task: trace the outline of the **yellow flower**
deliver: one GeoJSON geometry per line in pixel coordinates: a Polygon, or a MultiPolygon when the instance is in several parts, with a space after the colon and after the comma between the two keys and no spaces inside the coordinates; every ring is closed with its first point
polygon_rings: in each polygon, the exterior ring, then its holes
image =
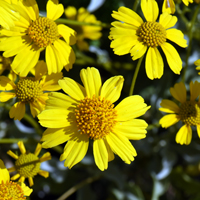
{"type": "Polygon", "coordinates": [[[39,174],[44,177],[46,178],[49,177],[49,172],[41,170],[40,167],[41,163],[43,162],[51,159],[51,155],[49,152],[45,153],[40,159],[38,156],[42,148],[42,146],[39,142],[35,150],[34,154],[26,151],[25,147],[22,141],[18,142],[18,144],[21,154],[22,155],[17,155],[10,150],[6,153],[9,155],[15,159],[16,159],[15,164],[15,166],[7,170],[10,172],[17,171],[17,174],[12,177],[11,180],[15,180],[19,178],[19,182],[24,182],[27,177],[28,179],[30,187],[31,186],[34,184],[33,179],[37,174],[39,174]]]}
{"type": "Polygon", "coordinates": [[[41,51],[45,50],[45,58],[47,65],[48,70],[48,74],[60,72],[65,67],[67,71],[72,68],[72,65],[75,61],[75,55],[72,49],[69,45],[74,44],[76,40],[75,37],[75,31],[70,28],[66,26],[61,24],[57,25],[54,21],[62,15],[64,11],[63,5],[57,3],[57,0],[49,0],[47,3],[47,17],[40,17],[39,14],[38,6],[35,0],[23,1],[18,1],[16,0],[14,5],[16,10],[20,13],[20,20],[15,22],[15,26],[9,30],[4,29],[0,31],[2,36],[0,40],[0,51],[4,51],[3,56],[6,57],[10,57],[15,56],[11,66],[13,70],[22,77],[25,77],[32,68],[34,68],[39,59],[40,53],[41,51]]]}
{"type": "Polygon", "coordinates": [[[142,18],[138,14],[131,10],[125,7],[120,7],[117,12],[113,11],[112,17],[123,22],[116,21],[111,24],[115,27],[111,28],[109,39],[112,40],[111,44],[111,48],[113,48],[115,54],[122,55],[130,53],[133,60],[135,60],[143,56],[147,52],[145,64],[146,71],[148,78],[152,79],[156,78],[160,78],[163,74],[163,70],[164,66],[162,57],[158,51],[158,47],[161,47],[165,55],[170,68],[176,74],[180,74],[182,67],[182,62],[180,57],[177,51],[171,44],[165,41],[168,39],[182,47],[186,47],[187,45],[183,33],[179,30],[172,28],[177,22],[177,17],[171,15],[166,12],[160,15],[159,22],[156,22],[159,12],[158,6],[156,0],[141,0],[141,8],[144,15],[147,21],[143,22],[142,18]]]}
{"type": "Polygon", "coordinates": [[[130,96],[122,100],[115,108],[113,103],[119,99],[124,80],[122,76],[116,76],[109,79],[102,85],[101,78],[98,69],[88,67],[87,69],[81,69],[80,76],[84,86],[84,87],[73,80],[65,77],[63,80],[59,80],[59,84],[67,95],[57,92],[53,92],[49,95],[49,99],[45,110],[38,115],[39,123],[43,126],[48,128],[43,134],[41,141],[43,141],[42,148],[51,148],[67,141],[68,141],[60,158],[60,161],[65,160],[64,166],[71,168],[83,159],[88,149],[89,140],[93,140],[93,150],[95,162],[99,169],[103,171],[108,168],[108,162],[114,159],[114,155],[113,152],[119,156],[125,163],[130,164],[134,159],[137,154],[129,140],[139,140],[146,137],[146,133],[147,123],[141,119],[134,119],[144,114],[150,108],[144,103],[144,99],[138,95],[130,96]]]}
{"type": "Polygon", "coordinates": [[[43,61],[39,61],[35,68],[35,77],[25,77],[21,78],[21,76],[19,80],[15,85],[14,81],[4,76],[0,76],[0,90],[2,90],[2,92],[0,92],[0,102],[5,102],[17,96],[18,102],[13,105],[9,112],[10,118],[12,118],[20,120],[22,119],[25,113],[25,106],[27,103],[30,104],[30,108],[32,116],[34,117],[38,115],[42,110],[44,110],[46,103],[45,103],[48,98],[48,93],[45,91],[55,91],[60,89],[60,86],[58,84],[58,80],[62,78],[62,74],[61,72],[56,74],[46,75],[47,69],[46,65],[43,61]]]}
{"type": "MultiPolygon", "coordinates": [[[[89,25],[83,26],[78,26],[72,25],[74,26],[70,26],[77,32],[77,45],[80,50],[87,50],[89,49],[89,45],[88,44],[84,39],[98,40],[102,35],[102,34],[100,31],[103,29],[99,26],[87,26],[89,25]]],[[[89,13],[86,9],[82,7],[78,9],[78,12],[75,7],[71,6],[68,6],[65,10],[65,14],[67,18],[72,20],[76,20],[80,22],[92,23],[96,24],[100,23],[98,24],[102,23],[96,19],[95,15],[89,13]]]]}
{"type": "Polygon", "coordinates": [[[162,106],[159,110],[164,112],[169,113],[169,114],[161,118],[159,122],[163,128],[167,128],[171,126],[179,121],[181,121],[185,124],[180,128],[176,136],[176,142],[182,144],[180,145],[186,144],[186,145],[190,144],[192,137],[192,131],[191,126],[196,126],[197,128],[197,132],[200,138],[200,101],[195,99],[199,98],[200,92],[200,83],[196,81],[194,84],[191,80],[190,85],[190,100],[187,100],[187,95],[186,88],[183,82],[177,83],[174,87],[170,88],[170,92],[174,98],[180,102],[180,103],[179,107],[176,103],[172,102],[174,101],[163,99],[160,105],[162,106]]]}
{"type": "Polygon", "coordinates": [[[5,200],[11,200],[9,199],[16,200],[23,200],[27,198],[24,196],[30,196],[33,190],[28,187],[23,183],[21,183],[10,181],[10,177],[9,173],[4,164],[2,160],[0,158],[0,199],[5,200]]]}
{"type": "MultiPolygon", "coordinates": [[[[197,60],[193,63],[197,66],[196,69],[196,70],[200,70],[200,59],[197,60]]],[[[200,71],[198,74],[200,75],[200,71]]]]}

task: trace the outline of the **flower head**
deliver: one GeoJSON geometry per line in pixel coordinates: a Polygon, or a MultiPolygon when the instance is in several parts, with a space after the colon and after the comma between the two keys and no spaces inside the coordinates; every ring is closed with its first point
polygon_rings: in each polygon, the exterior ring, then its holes
{"type": "Polygon", "coordinates": [[[115,27],[111,28],[109,39],[113,40],[112,41],[110,46],[113,48],[115,54],[120,55],[124,55],[130,53],[133,60],[135,60],[143,56],[147,52],[145,64],[146,71],[148,78],[152,79],[159,78],[163,75],[163,70],[164,66],[162,57],[158,51],[158,47],[161,47],[165,55],[170,68],[174,73],[179,74],[182,68],[182,62],[180,57],[177,51],[171,44],[167,42],[167,39],[172,41],[182,47],[187,47],[186,41],[182,32],[172,27],[176,24],[177,18],[173,16],[166,12],[160,15],[159,22],[156,22],[159,12],[158,6],[156,0],[141,0],[141,8],[145,18],[146,22],[145,23],[138,14],[131,10],[125,7],[120,7],[117,12],[113,11],[112,17],[122,22],[115,21],[111,24],[115,27]]]}
{"type": "Polygon", "coordinates": [[[129,139],[134,140],[139,140],[146,137],[146,131],[147,123],[141,119],[134,119],[144,114],[150,108],[144,103],[144,99],[140,95],[129,96],[122,101],[114,108],[114,103],[119,99],[124,80],[122,76],[116,76],[109,79],[102,85],[101,78],[98,69],[87,67],[89,68],[81,70],[80,76],[83,83],[84,87],[73,80],[69,78],[64,78],[63,80],[59,80],[59,84],[67,95],[56,92],[51,93],[47,102],[47,105],[44,111],[38,115],[39,123],[43,126],[48,128],[43,134],[41,141],[43,141],[42,148],[51,148],[67,141],[68,141],[60,158],[61,161],[65,160],[64,166],[71,168],[83,159],[87,151],[90,139],[93,143],[93,150],[95,162],[101,171],[108,168],[108,162],[114,159],[114,155],[113,152],[121,157],[124,162],[130,164],[134,159],[137,154],[129,139]]]}
{"type": "Polygon", "coordinates": [[[180,129],[177,134],[176,137],[176,142],[181,144],[190,144],[192,137],[192,131],[191,126],[196,126],[199,137],[200,137],[200,101],[195,99],[199,98],[200,92],[200,83],[196,81],[194,84],[191,80],[190,85],[190,98],[191,99],[187,100],[185,84],[183,82],[177,83],[174,87],[170,88],[170,92],[174,98],[180,102],[180,105],[178,105],[172,101],[164,99],[161,103],[161,108],[158,110],[168,113],[170,113],[161,118],[159,122],[163,128],[167,128],[171,126],[181,120],[184,124],[180,129]]]}
{"type": "MultiPolygon", "coordinates": [[[[200,70],[200,59],[197,60],[193,63],[197,66],[196,69],[196,70],[200,70]]],[[[198,74],[200,75],[200,71],[198,74]]]]}
{"type": "MultiPolygon", "coordinates": [[[[77,41],[76,43],[77,45],[80,50],[88,50],[89,48],[89,46],[85,39],[96,40],[100,38],[102,34],[101,32],[100,32],[102,28],[99,26],[91,26],[87,25],[79,26],[72,25],[74,26],[70,26],[77,32],[77,41]]],[[[78,12],[75,7],[71,6],[68,6],[65,10],[65,14],[67,18],[72,20],[76,20],[79,22],[93,23],[95,24],[102,23],[96,19],[95,15],[89,13],[86,9],[82,7],[78,9],[78,12]]]]}
{"type": "Polygon", "coordinates": [[[24,196],[30,196],[31,192],[32,194],[32,189],[31,189],[28,187],[23,183],[16,182],[10,181],[10,177],[9,173],[4,164],[2,160],[0,158],[0,199],[5,200],[11,200],[9,199],[16,200],[24,200],[27,198],[24,196]]]}
{"type": "Polygon", "coordinates": [[[35,68],[36,69],[32,72],[36,75],[33,77],[20,77],[19,81],[15,84],[16,83],[12,80],[4,76],[0,76],[0,90],[2,90],[2,92],[0,92],[0,102],[5,102],[15,97],[17,97],[18,101],[13,106],[10,110],[9,114],[11,118],[17,119],[20,120],[22,119],[25,113],[25,105],[29,103],[30,107],[31,113],[33,117],[37,116],[42,110],[44,110],[46,103],[45,103],[48,98],[48,93],[45,91],[55,91],[60,89],[60,86],[58,84],[58,80],[62,78],[62,72],[58,73],[49,75],[46,75],[47,71],[47,69],[46,65],[43,61],[39,61],[35,68]]]}
{"type": "Polygon", "coordinates": [[[45,153],[40,159],[38,156],[42,148],[42,146],[39,142],[36,148],[34,153],[27,152],[24,145],[22,141],[18,142],[18,144],[21,154],[22,155],[17,155],[10,150],[6,153],[8,154],[15,159],[16,159],[14,167],[9,169],[8,168],[9,172],[17,171],[17,174],[12,177],[11,180],[15,180],[19,178],[19,182],[24,182],[27,177],[29,181],[29,185],[31,186],[34,184],[33,181],[34,176],[35,176],[38,174],[46,178],[49,176],[49,173],[46,171],[41,170],[40,167],[41,163],[43,162],[51,159],[51,155],[49,152],[45,153]]]}
{"type": "Polygon", "coordinates": [[[75,31],[70,28],[66,26],[61,24],[57,25],[54,21],[62,15],[64,11],[62,4],[58,4],[57,0],[49,0],[47,3],[47,17],[40,17],[39,14],[38,6],[35,0],[31,0],[27,1],[13,1],[13,5],[15,9],[20,15],[20,20],[15,22],[15,26],[9,30],[4,29],[0,31],[2,36],[0,40],[0,51],[4,51],[3,56],[8,57],[15,56],[11,66],[14,71],[22,77],[25,77],[35,66],[39,59],[40,53],[41,51],[45,50],[45,58],[47,65],[48,70],[48,74],[60,72],[65,67],[67,71],[72,68],[72,65],[75,61],[75,55],[70,45],[74,44],[76,40],[75,35],[75,31]]]}

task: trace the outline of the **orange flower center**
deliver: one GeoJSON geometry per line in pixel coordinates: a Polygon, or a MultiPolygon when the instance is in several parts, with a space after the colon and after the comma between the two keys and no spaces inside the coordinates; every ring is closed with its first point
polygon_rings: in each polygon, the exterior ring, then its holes
{"type": "Polygon", "coordinates": [[[151,47],[156,47],[162,45],[166,40],[166,31],[164,27],[160,24],[157,22],[145,22],[138,28],[137,33],[138,37],[139,35],[139,40],[141,43],[142,41],[144,45],[151,47]]]}
{"type": "Polygon", "coordinates": [[[57,25],[54,21],[48,18],[44,17],[39,17],[39,18],[31,23],[28,29],[28,34],[32,40],[38,47],[43,48],[47,47],[49,44],[53,44],[55,40],[59,38],[59,35],[57,25]]]}
{"type": "Polygon", "coordinates": [[[26,103],[30,103],[34,101],[43,93],[42,90],[41,85],[40,85],[38,80],[34,80],[34,78],[32,77],[27,77],[29,78],[24,78],[20,79],[18,83],[16,85],[16,95],[19,100],[20,101],[26,103]]]}
{"type": "Polygon", "coordinates": [[[2,181],[2,183],[0,185],[0,200],[23,200],[27,198],[25,196],[24,198],[24,193],[21,187],[18,183],[10,181],[10,182],[8,181],[4,183],[4,181],[2,181]]]}
{"type": "Polygon", "coordinates": [[[17,160],[16,159],[15,166],[17,170],[20,175],[20,176],[24,176],[26,178],[33,177],[38,174],[38,173],[40,170],[40,163],[39,159],[36,155],[32,153],[27,153],[29,154],[21,154],[17,160]]]}
{"type": "Polygon", "coordinates": [[[200,124],[200,106],[197,102],[193,101],[187,101],[180,106],[180,110],[179,115],[181,120],[187,125],[192,126],[190,125],[195,125],[200,124]]]}
{"type": "Polygon", "coordinates": [[[116,122],[117,113],[114,107],[114,103],[113,105],[110,101],[93,96],[93,98],[89,98],[87,97],[80,102],[77,106],[77,107],[75,111],[76,120],[78,129],[79,129],[81,134],[85,134],[89,137],[94,140],[103,138],[111,132],[116,122]]]}

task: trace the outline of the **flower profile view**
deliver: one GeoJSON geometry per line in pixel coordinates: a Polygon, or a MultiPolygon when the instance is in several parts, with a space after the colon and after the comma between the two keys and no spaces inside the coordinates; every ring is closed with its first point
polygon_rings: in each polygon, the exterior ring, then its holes
{"type": "Polygon", "coordinates": [[[10,172],[17,171],[17,174],[14,175],[11,179],[11,180],[15,180],[19,178],[19,182],[24,182],[27,177],[28,179],[30,187],[31,186],[34,184],[33,179],[37,174],[39,174],[44,177],[46,178],[49,176],[49,172],[41,170],[40,167],[41,163],[43,162],[51,159],[51,155],[49,152],[45,153],[40,159],[38,156],[42,148],[42,146],[39,142],[36,148],[34,153],[27,152],[24,145],[22,141],[19,141],[18,144],[19,148],[21,152],[21,155],[18,155],[14,153],[10,150],[6,153],[8,154],[15,159],[16,159],[15,164],[15,166],[7,170],[10,172]]]}
{"type": "Polygon", "coordinates": [[[75,31],[68,27],[62,24],[57,25],[54,21],[60,17],[63,13],[64,9],[62,4],[58,4],[57,0],[48,0],[47,5],[47,16],[43,17],[39,16],[38,6],[35,0],[30,0],[28,1],[13,1],[13,6],[20,15],[20,19],[15,22],[15,26],[10,28],[10,30],[4,29],[0,31],[2,37],[0,39],[0,51],[4,51],[3,56],[6,57],[10,57],[15,56],[11,66],[14,71],[22,77],[25,77],[34,67],[38,62],[41,51],[45,50],[45,58],[47,65],[48,70],[48,74],[61,72],[64,66],[67,71],[72,68],[72,65],[75,61],[75,54],[70,46],[76,42],[75,31]]]}
{"type": "MultiPolygon", "coordinates": [[[[85,39],[95,40],[99,39],[102,35],[102,34],[100,31],[102,30],[101,26],[92,26],[86,25],[78,26],[72,25],[74,26],[70,26],[77,32],[77,41],[76,43],[79,49],[82,50],[88,50],[89,48],[89,46],[85,39]]],[[[72,6],[68,6],[65,10],[65,14],[67,18],[72,20],[76,20],[79,22],[91,23],[96,24],[100,24],[101,22],[96,19],[95,15],[89,13],[86,9],[82,7],[77,10],[76,9],[76,8],[72,6]]]]}
{"type": "Polygon", "coordinates": [[[159,13],[159,9],[156,0],[141,0],[141,8],[145,18],[147,22],[144,22],[140,16],[136,13],[128,8],[124,7],[120,7],[117,12],[113,11],[112,17],[118,20],[112,23],[112,26],[109,37],[112,41],[110,47],[113,48],[115,54],[120,55],[124,55],[130,53],[133,60],[140,58],[147,52],[146,57],[145,66],[147,75],[149,79],[161,78],[163,74],[164,66],[162,57],[158,49],[161,48],[165,55],[169,66],[175,74],[180,74],[182,67],[182,61],[177,51],[167,40],[170,40],[175,43],[182,47],[187,47],[186,41],[182,32],[172,27],[177,23],[177,17],[173,16],[166,12],[162,13],[159,18],[159,22],[156,22],[159,13]]]}
{"type": "Polygon", "coordinates": [[[200,93],[200,83],[196,81],[193,83],[191,80],[190,85],[190,98],[188,101],[187,98],[186,88],[183,82],[177,83],[174,87],[170,88],[170,92],[174,98],[180,102],[180,105],[178,105],[174,102],[170,100],[165,99],[160,103],[161,107],[159,110],[170,114],[168,114],[161,118],[159,122],[163,128],[167,128],[171,126],[180,121],[181,121],[185,124],[180,128],[176,136],[176,142],[182,144],[180,145],[186,144],[186,145],[190,144],[192,137],[192,130],[191,126],[196,126],[198,135],[200,138],[200,102],[196,99],[199,97],[200,93]]]}
{"type": "Polygon", "coordinates": [[[25,200],[27,195],[29,197],[33,190],[28,187],[23,183],[16,182],[10,181],[10,177],[9,173],[4,164],[2,160],[0,158],[0,199],[3,200],[25,200]]]}
{"type": "Polygon", "coordinates": [[[118,155],[125,163],[130,164],[134,159],[137,154],[134,148],[129,140],[139,140],[146,137],[146,133],[147,123],[141,119],[134,119],[144,114],[150,107],[145,104],[143,98],[138,95],[130,96],[122,100],[115,108],[113,103],[119,99],[123,85],[124,80],[122,76],[115,76],[109,79],[102,85],[101,78],[99,72],[96,68],[88,68],[86,69],[81,69],[80,76],[84,86],[84,87],[79,84],[72,79],[66,77],[62,80],[59,80],[59,84],[63,90],[67,95],[53,91],[49,96],[45,110],[38,115],[39,123],[43,126],[48,128],[43,134],[41,141],[43,141],[42,146],[44,148],[50,148],[68,141],[64,148],[64,151],[60,158],[60,161],[65,160],[64,165],[69,168],[71,168],[83,159],[87,152],[89,144],[89,141],[93,141],[93,152],[95,162],[99,169],[103,171],[108,168],[108,162],[114,159],[114,153],[118,155]]]}
{"type": "Polygon", "coordinates": [[[46,65],[43,61],[39,61],[36,66],[34,70],[32,70],[35,75],[33,78],[33,76],[29,77],[20,77],[16,84],[15,84],[14,80],[12,80],[5,76],[0,76],[0,102],[5,102],[15,97],[17,97],[17,101],[12,107],[9,112],[10,118],[14,118],[16,120],[21,120],[24,116],[26,108],[25,105],[29,103],[30,107],[31,113],[33,117],[37,116],[42,110],[44,110],[46,103],[45,103],[48,98],[48,91],[56,91],[60,89],[60,87],[58,84],[58,80],[62,78],[62,72],[49,75],[45,74],[47,73],[47,69],[46,65]]]}

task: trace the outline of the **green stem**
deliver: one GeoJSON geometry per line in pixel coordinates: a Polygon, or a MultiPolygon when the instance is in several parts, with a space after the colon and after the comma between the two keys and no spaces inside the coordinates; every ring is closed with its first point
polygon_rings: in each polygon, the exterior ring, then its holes
{"type": "Polygon", "coordinates": [[[0,143],[3,144],[16,143],[20,141],[27,142],[28,140],[29,139],[15,138],[2,138],[1,140],[0,138],[0,143]]]}
{"type": "Polygon", "coordinates": [[[188,33],[189,31],[188,37],[189,35],[189,44],[187,49],[186,60],[186,64],[183,72],[182,79],[183,83],[185,81],[185,77],[188,66],[188,63],[189,57],[191,53],[192,46],[193,32],[193,27],[196,20],[197,15],[199,11],[200,5],[199,3],[198,6],[195,10],[195,12],[189,25],[189,29],[188,33]]]}
{"type": "Polygon", "coordinates": [[[182,9],[180,9],[179,4],[176,4],[176,10],[179,16],[185,24],[187,29],[188,29],[189,23],[189,22],[186,17],[185,18],[183,11],[182,13],[182,9]]]}
{"type": "Polygon", "coordinates": [[[133,11],[137,12],[136,11],[140,0],[135,0],[133,7],[133,11]]]}
{"type": "Polygon", "coordinates": [[[142,61],[144,57],[144,54],[139,60],[136,67],[135,72],[133,76],[133,77],[130,89],[129,94],[129,96],[133,95],[134,88],[135,84],[138,74],[142,61]]]}

